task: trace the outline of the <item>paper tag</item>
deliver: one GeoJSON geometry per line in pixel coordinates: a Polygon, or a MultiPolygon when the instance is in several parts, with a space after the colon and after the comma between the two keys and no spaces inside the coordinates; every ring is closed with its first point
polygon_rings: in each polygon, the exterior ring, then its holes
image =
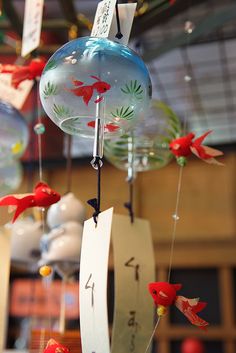
{"type": "Polygon", "coordinates": [[[131,30],[137,3],[119,4],[118,7],[120,23],[121,32],[123,36],[120,39],[116,38],[117,30],[117,26],[116,13],[115,9],[116,1],[110,0],[104,0],[99,2],[96,13],[93,28],[91,34],[92,37],[97,37],[108,38],[111,40],[118,42],[122,44],[127,45],[129,40],[131,30]]]}
{"type": "Polygon", "coordinates": [[[44,4],[44,0],[25,0],[24,20],[23,29],[22,47],[21,52],[21,56],[24,56],[23,57],[27,55],[39,46],[40,40],[42,22],[43,8],[44,4]]]}
{"type": "Polygon", "coordinates": [[[33,86],[34,82],[33,80],[26,80],[20,83],[17,89],[11,86],[11,74],[0,74],[0,96],[2,100],[8,102],[13,105],[16,109],[21,109],[23,105],[33,86]]]}
{"type": "Polygon", "coordinates": [[[9,287],[10,270],[10,266],[11,238],[10,232],[9,232],[2,227],[0,230],[0,246],[1,250],[0,263],[0,272],[1,284],[0,307],[0,318],[1,316],[0,325],[0,352],[2,352],[5,347],[5,342],[7,322],[8,313],[7,312],[8,307],[9,287]]]}
{"type": "Polygon", "coordinates": [[[97,37],[106,38],[108,37],[112,21],[114,11],[116,2],[116,0],[103,0],[98,3],[97,9],[91,34],[92,37],[97,37]]]}
{"type": "Polygon", "coordinates": [[[80,269],[80,326],[82,349],[82,353],[109,353],[110,351],[108,323],[107,306],[107,282],[108,262],[113,208],[111,208],[99,214],[97,228],[92,217],[84,223],[81,252],[80,269]]]}
{"type": "Polygon", "coordinates": [[[128,44],[133,22],[135,12],[137,5],[137,3],[130,3],[126,4],[119,4],[118,7],[120,23],[121,32],[123,36],[121,39],[119,39],[115,37],[117,33],[117,28],[116,13],[114,12],[111,26],[108,38],[116,42],[126,45],[128,44]]]}
{"type": "Polygon", "coordinates": [[[130,217],[121,215],[113,215],[112,236],[114,256],[115,284],[115,313],[113,325],[112,342],[112,353],[118,353],[123,352],[132,353],[144,353],[151,335],[153,328],[154,307],[152,299],[148,291],[148,283],[155,281],[155,264],[153,247],[149,221],[136,218],[132,225],[130,221],[130,217]]]}

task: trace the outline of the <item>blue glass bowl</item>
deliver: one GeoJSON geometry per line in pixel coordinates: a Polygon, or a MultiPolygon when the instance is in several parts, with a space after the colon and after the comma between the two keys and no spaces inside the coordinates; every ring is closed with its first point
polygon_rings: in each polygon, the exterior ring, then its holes
{"type": "Polygon", "coordinates": [[[50,118],[64,131],[73,135],[81,135],[87,137],[93,137],[96,114],[104,118],[105,136],[120,135],[131,130],[136,123],[144,118],[151,96],[151,83],[148,71],[143,61],[137,54],[127,47],[104,38],[83,37],[69,42],[55,52],[48,62],[43,72],[40,82],[40,98],[45,111],[50,118]]]}

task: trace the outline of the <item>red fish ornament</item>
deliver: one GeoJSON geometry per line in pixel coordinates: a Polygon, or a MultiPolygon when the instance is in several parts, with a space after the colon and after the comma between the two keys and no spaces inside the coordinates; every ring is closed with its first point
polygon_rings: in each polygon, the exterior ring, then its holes
{"type": "MultiPolygon", "coordinates": [[[[84,85],[84,82],[73,79],[72,80],[73,84],[76,88],[66,88],[64,89],[70,92],[71,92],[75,95],[82,98],[85,104],[88,105],[95,91],[96,92],[100,95],[100,94],[105,93],[111,88],[110,84],[104,81],[102,81],[96,76],[89,76],[92,78],[96,80],[98,82],[95,82],[91,85],[84,85]]],[[[99,103],[103,98],[101,95],[99,98],[94,101],[94,103],[99,103]]]]}
{"type": "Polygon", "coordinates": [[[21,213],[25,211],[27,208],[36,207],[48,207],[53,204],[59,201],[61,197],[60,194],[53,190],[45,183],[40,182],[35,186],[33,194],[26,194],[8,195],[0,198],[0,206],[14,206],[15,212],[12,222],[13,224],[21,213]]]}
{"type": "Polygon", "coordinates": [[[28,80],[32,80],[36,78],[41,76],[43,70],[46,64],[45,60],[41,58],[36,58],[31,60],[28,66],[8,65],[4,65],[0,64],[0,73],[12,73],[11,84],[14,88],[18,88],[19,84],[23,81],[28,80]]]}
{"type": "Polygon", "coordinates": [[[182,296],[177,296],[176,292],[181,289],[182,285],[180,284],[171,284],[167,282],[155,282],[149,284],[149,292],[153,298],[154,302],[157,307],[157,312],[158,316],[163,316],[166,312],[168,306],[174,305],[183,313],[192,324],[204,330],[210,324],[199,317],[197,313],[203,310],[207,304],[207,303],[199,301],[199,298],[189,299],[182,296]]]}
{"type": "Polygon", "coordinates": [[[68,348],[62,345],[55,340],[54,339],[50,339],[47,344],[45,349],[44,349],[43,353],[68,353],[70,352],[68,348]]]}
{"type": "MultiPolygon", "coordinates": [[[[114,124],[110,123],[111,124],[105,124],[104,127],[105,132],[114,132],[118,130],[119,128],[120,127],[114,124]]],[[[92,122],[87,123],[87,126],[94,128],[95,128],[95,121],[90,121],[92,122]]]]}
{"type": "Polygon", "coordinates": [[[217,157],[223,155],[221,151],[202,145],[203,140],[213,131],[207,131],[202,135],[194,140],[195,134],[191,132],[185,136],[172,140],[169,145],[171,152],[177,157],[177,162],[181,165],[186,165],[186,158],[192,153],[205,162],[220,165],[224,165],[218,161],[213,157],[217,157]]]}

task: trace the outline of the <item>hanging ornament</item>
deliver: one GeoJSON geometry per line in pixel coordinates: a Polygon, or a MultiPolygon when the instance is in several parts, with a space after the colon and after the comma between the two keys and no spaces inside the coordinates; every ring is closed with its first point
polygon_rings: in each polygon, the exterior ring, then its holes
{"type": "Polygon", "coordinates": [[[204,353],[205,351],[204,345],[203,344],[199,339],[195,338],[187,338],[182,342],[181,347],[181,353],[204,353]]]}
{"type": "Polygon", "coordinates": [[[35,221],[31,218],[26,218],[21,220],[17,220],[13,225],[8,223],[4,226],[11,232],[11,260],[15,266],[20,266],[26,268],[31,271],[36,270],[37,262],[40,257],[40,240],[43,234],[43,227],[41,221],[35,221]]]}
{"type": "Polygon", "coordinates": [[[11,104],[1,101],[0,102],[0,122],[1,120],[0,129],[0,137],[1,135],[0,144],[0,163],[6,160],[13,159],[17,159],[21,157],[25,150],[28,143],[29,138],[29,134],[27,124],[22,116],[17,109],[14,108],[11,104]]]}
{"type": "Polygon", "coordinates": [[[2,161],[0,164],[0,196],[3,196],[17,189],[20,185],[22,181],[22,169],[21,165],[19,161],[12,160],[8,161],[2,161]]]}
{"type": "Polygon", "coordinates": [[[73,221],[69,221],[60,226],[56,227],[47,234],[44,235],[41,241],[42,252],[42,256],[41,261],[45,263],[55,263],[59,261],[67,261],[79,263],[81,244],[82,237],[82,233],[83,229],[81,224],[73,221]]]}
{"type": "Polygon", "coordinates": [[[139,120],[143,118],[151,96],[151,82],[146,66],[138,55],[127,47],[104,38],[83,37],[69,42],[57,51],[49,60],[43,72],[40,82],[40,96],[42,104],[48,116],[64,131],[71,134],[93,137],[96,116],[104,117],[105,135],[121,134],[131,129],[139,120]]]}
{"type": "Polygon", "coordinates": [[[172,155],[169,149],[169,143],[176,133],[181,134],[181,125],[177,116],[169,106],[162,102],[156,100],[152,100],[152,106],[146,119],[137,125],[135,129],[132,133],[123,135],[119,138],[115,139],[106,140],[104,144],[104,154],[110,163],[119,169],[126,170],[129,168],[130,164],[129,151],[133,156],[132,163],[133,165],[134,173],[162,168],[168,164],[172,159],[172,155]],[[132,143],[133,145],[130,152],[129,144],[132,143]]]}
{"type": "Polygon", "coordinates": [[[59,201],[60,197],[59,193],[50,188],[46,183],[40,182],[35,186],[33,194],[24,194],[8,195],[0,199],[0,206],[14,206],[15,212],[12,222],[14,223],[21,213],[25,211],[27,208],[36,207],[40,207],[42,208],[47,207],[59,201]]]}
{"type": "Polygon", "coordinates": [[[222,156],[224,153],[216,149],[211,148],[207,146],[202,145],[203,140],[213,131],[207,131],[202,135],[194,140],[195,136],[195,133],[190,133],[185,136],[179,137],[173,140],[169,144],[171,152],[175,155],[177,162],[180,166],[184,166],[186,163],[186,158],[192,153],[202,160],[210,164],[223,165],[223,164],[217,161],[214,157],[222,156]]]}
{"type": "Polygon", "coordinates": [[[46,63],[44,59],[42,58],[36,58],[31,60],[29,64],[25,66],[2,64],[0,64],[0,73],[11,73],[12,75],[11,80],[11,84],[14,88],[18,88],[19,84],[24,81],[27,80],[32,80],[38,78],[36,77],[40,77],[44,68],[46,63]]]}
{"type": "Polygon", "coordinates": [[[162,316],[166,313],[168,306],[174,305],[182,312],[193,325],[197,326],[201,329],[205,330],[209,323],[199,317],[197,313],[203,310],[207,304],[204,302],[200,302],[199,298],[189,299],[182,296],[177,296],[176,292],[181,289],[182,285],[180,284],[171,284],[167,282],[155,282],[149,284],[149,291],[154,300],[154,302],[157,308],[157,314],[160,318],[162,316]]]}
{"type": "Polygon", "coordinates": [[[43,353],[68,353],[70,352],[69,349],[59,343],[53,339],[50,339],[47,344],[45,349],[44,349],[43,353]]]}
{"type": "Polygon", "coordinates": [[[63,224],[66,222],[71,221],[78,222],[82,224],[84,224],[83,223],[85,219],[85,208],[82,202],[77,198],[75,196],[72,192],[70,192],[63,196],[62,196],[61,200],[57,203],[53,205],[48,209],[47,216],[47,223],[50,228],[58,227],[58,226],[63,224]]]}
{"type": "Polygon", "coordinates": [[[51,266],[45,265],[39,268],[39,274],[43,277],[47,277],[51,275],[52,271],[52,270],[51,266]]]}

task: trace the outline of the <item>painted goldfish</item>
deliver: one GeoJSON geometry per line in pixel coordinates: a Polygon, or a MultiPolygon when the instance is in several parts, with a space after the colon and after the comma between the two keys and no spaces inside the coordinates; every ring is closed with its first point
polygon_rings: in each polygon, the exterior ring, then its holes
{"type": "Polygon", "coordinates": [[[178,158],[176,159],[183,157],[187,157],[192,153],[196,155],[199,158],[208,163],[219,164],[217,165],[222,165],[222,163],[219,163],[214,157],[220,156],[224,154],[221,151],[202,145],[203,140],[213,131],[207,131],[202,135],[194,140],[195,136],[195,134],[191,132],[185,136],[172,140],[169,145],[171,152],[178,158]]]}
{"type": "MultiPolygon", "coordinates": [[[[118,130],[119,128],[120,127],[114,124],[110,123],[111,124],[105,124],[104,127],[105,132],[114,132],[118,130]]],[[[86,126],[90,127],[95,128],[95,121],[92,121],[86,124],[88,125],[86,126]]]]}
{"type": "MultiPolygon", "coordinates": [[[[99,94],[99,95],[107,92],[111,87],[111,85],[104,81],[102,81],[96,76],[89,76],[92,78],[96,80],[98,82],[95,82],[91,85],[84,85],[84,82],[77,80],[73,79],[72,81],[75,88],[64,88],[68,91],[71,92],[75,95],[82,98],[85,104],[88,105],[95,91],[99,94]]],[[[99,98],[94,101],[95,103],[99,103],[103,98],[101,95],[99,98]]]]}
{"type": "Polygon", "coordinates": [[[54,339],[50,339],[47,344],[45,349],[44,349],[43,353],[68,353],[70,352],[68,348],[62,345],[55,340],[54,339]]]}
{"type": "Polygon", "coordinates": [[[202,329],[204,329],[210,324],[199,317],[197,313],[201,311],[206,307],[207,303],[199,301],[199,298],[189,299],[182,296],[177,296],[177,291],[181,289],[182,285],[180,284],[171,284],[167,282],[155,282],[149,284],[148,288],[151,295],[157,308],[157,312],[158,316],[164,315],[167,309],[171,305],[175,305],[187,318],[193,325],[197,326],[202,329]]]}
{"type": "Polygon", "coordinates": [[[0,206],[14,206],[15,212],[12,222],[14,223],[21,213],[25,211],[27,208],[36,207],[48,207],[53,204],[59,201],[61,197],[60,194],[53,190],[45,183],[40,182],[35,186],[33,194],[28,194],[8,195],[0,198],[0,206]]]}

